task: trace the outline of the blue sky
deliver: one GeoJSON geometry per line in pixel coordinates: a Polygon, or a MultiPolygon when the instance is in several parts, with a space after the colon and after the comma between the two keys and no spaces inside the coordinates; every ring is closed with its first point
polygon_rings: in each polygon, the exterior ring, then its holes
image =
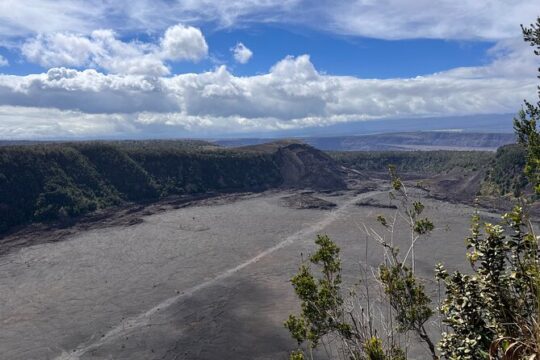
{"type": "MultiPolygon", "coordinates": [[[[245,29],[211,32],[207,37],[209,46],[217,57],[228,63],[231,61],[229,49],[234,46],[239,39],[257,55],[248,63],[241,66],[230,64],[234,73],[243,76],[267,72],[276,61],[290,55],[296,56],[309,53],[313,63],[321,72],[337,75],[348,75],[366,78],[379,78],[412,77],[446,70],[461,66],[480,66],[489,62],[489,58],[485,52],[495,44],[491,41],[453,41],[434,39],[385,40],[346,35],[339,35],[295,27],[287,29],[283,27],[260,25],[245,29]]],[[[179,66],[177,72],[188,70],[200,71],[213,65],[206,62],[192,68],[179,66]]]]}
{"type": "MultiPolygon", "coordinates": [[[[196,62],[180,61],[171,64],[172,73],[177,73],[209,71],[221,64],[226,64],[234,74],[242,76],[254,75],[267,72],[275,63],[289,55],[295,56],[309,54],[313,63],[319,71],[335,75],[348,75],[366,78],[402,78],[430,74],[463,66],[481,66],[489,63],[490,57],[486,52],[495,45],[495,41],[481,40],[407,39],[403,40],[386,40],[355,36],[334,34],[295,26],[288,28],[282,26],[263,24],[254,24],[247,28],[233,29],[215,29],[208,25],[202,28],[209,47],[209,57],[196,62]],[[247,64],[238,64],[234,60],[231,50],[239,42],[243,43],[256,54],[247,64]]],[[[1,70],[8,74],[24,75],[48,70],[48,68],[25,60],[18,50],[2,48],[0,52],[12,65],[1,70]]],[[[143,33],[126,34],[120,37],[123,41],[152,41],[152,37],[143,33]]]]}
{"type": "Polygon", "coordinates": [[[167,134],[171,137],[212,137],[293,132],[316,128],[346,128],[349,123],[421,118],[437,119],[476,115],[513,113],[520,108],[523,98],[534,98],[538,60],[521,38],[519,23],[532,23],[540,12],[540,5],[531,0],[501,1],[412,1],[390,0],[383,2],[367,0],[348,1],[266,0],[197,1],[161,0],[104,1],[92,0],[28,0],[23,2],[0,1],[0,138],[18,138],[153,137],[167,134]]]}

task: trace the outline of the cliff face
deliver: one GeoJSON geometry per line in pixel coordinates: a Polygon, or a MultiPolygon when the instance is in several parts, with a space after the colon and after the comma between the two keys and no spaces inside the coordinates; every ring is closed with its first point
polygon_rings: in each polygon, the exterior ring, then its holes
{"type": "Polygon", "coordinates": [[[308,145],[302,144],[291,144],[280,148],[276,152],[275,156],[283,181],[282,186],[296,188],[310,188],[322,190],[341,189],[346,187],[343,174],[336,162],[326,154],[308,145]]]}
{"type": "Polygon", "coordinates": [[[84,143],[14,146],[0,147],[0,233],[14,226],[30,222],[69,218],[125,202],[154,201],[167,196],[197,193],[235,191],[254,191],[280,187],[326,189],[334,189],[346,187],[336,162],[325,154],[307,145],[288,143],[267,144],[257,149],[242,148],[228,149],[181,146],[176,142],[128,142],[124,143],[84,143]]]}

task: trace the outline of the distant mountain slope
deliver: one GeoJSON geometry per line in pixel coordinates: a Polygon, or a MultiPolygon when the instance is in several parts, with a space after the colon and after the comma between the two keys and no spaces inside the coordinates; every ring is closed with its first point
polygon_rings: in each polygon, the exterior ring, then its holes
{"type": "Polygon", "coordinates": [[[335,162],[324,153],[306,144],[282,143],[243,149],[223,149],[203,142],[151,141],[131,141],[127,142],[98,142],[64,143],[0,147],[0,233],[14,226],[30,222],[70,218],[96,210],[127,202],[154,201],[167,196],[211,192],[240,191],[251,191],[277,187],[307,187],[319,189],[342,188],[345,184],[335,162]]]}
{"type": "Polygon", "coordinates": [[[414,132],[412,133],[401,133],[379,134],[361,136],[318,138],[308,138],[304,141],[313,146],[322,150],[342,150],[346,151],[361,150],[420,150],[453,149],[460,150],[467,149],[490,150],[494,151],[501,146],[515,142],[515,134],[493,133],[472,133],[450,132],[414,132]]]}
{"type": "MultiPolygon", "coordinates": [[[[304,142],[321,150],[330,151],[369,151],[392,150],[401,150],[405,151],[414,150],[465,150],[469,149],[480,150],[495,151],[498,147],[515,142],[515,135],[510,133],[477,133],[455,132],[445,132],[424,132],[389,133],[355,136],[315,137],[298,138],[297,140],[304,142]]],[[[245,139],[227,139],[214,141],[217,144],[228,147],[233,147],[249,145],[260,144],[268,141],[268,139],[247,138],[245,139]]]]}

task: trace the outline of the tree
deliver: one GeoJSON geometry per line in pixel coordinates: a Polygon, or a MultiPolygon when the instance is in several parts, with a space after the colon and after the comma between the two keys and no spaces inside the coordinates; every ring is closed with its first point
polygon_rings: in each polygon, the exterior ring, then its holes
{"type": "MultiPolygon", "coordinates": [[[[387,261],[379,267],[378,279],[398,326],[391,328],[391,332],[414,332],[428,345],[433,359],[499,359],[503,360],[540,359],[540,263],[538,237],[524,207],[519,205],[503,216],[499,224],[481,223],[478,213],[473,216],[470,234],[466,241],[471,271],[467,273],[457,271],[451,274],[439,263],[435,269],[436,279],[445,287],[445,295],[438,309],[447,328],[442,334],[437,351],[424,326],[433,313],[429,297],[425,294],[422,282],[414,273],[414,246],[419,237],[433,230],[434,226],[428,217],[420,218],[424,208],[422,203],[409,201],[405,187],[397,175],[395,168],[390,167],[392,190],[391,197],[401,202],[396,213],[405,219],[410,228],[411,244],[403,259],[392,243],[388,244],[381,235],[373,230],[368,231],[388,252],[387,261]]],[[[405,353],[396,342],[383,340],[372,327],[373,314],[368,305],[367,312],[355,313],[346,308],[344,297],[341,291],[341,264],[338,247],[326,236],[319,236],[316,242],[320,249],[310,258],[311,264],[321,266],[322,278],[317,278],[308,265],[303,264],[292,282],[302,304],[302,313],[298,316],[291,315],[285,325],[299,344],[307,342],[310,351],[330,336],[337,337],[343,345],[343,352],[348,359],[385,360],[405,359],[405,353]]],[[[535,104],[525,101],[525,105],[514,121],[514,127],[520,143],[527,148],[525,173],[533,184],[536,193],[540,195],[540,136],[537,126],[540,116],[540,101],[535,104]]],[[[522,28],[525,41],[535,48],[534,54],[540,57],[540,16],[536,23],[522,28]]],[[[377,216],[379,223],[394,235],[393,221],[389,221],[383,216],[377,216]]],[[[301,349],[291,354],[291,359],[298,360],[305,359],[301,349]]],[[[370,297],[368,292],[366,300],[369,305],[370,297]]]]}
{"type": "MultiPolygon", "coordinates": [[[[538,93],[539,101],[535,104],[524,99],[524,108],[519,112],[518,117],[514,119],[514,128],[518,137],[519,142],[527,147],[527,163],[525,169],[525,173],[530,179],[534,186],[536,193],[540,195],[540,136],[537,125],[540,119],[540,86],[538,86],[538,93]]],[[[536,23],[527,28],[522,25],[522,29],[524,40],[530,44],[534,49],[534,54],[540,57],[540,17],[538,17],[536,23]]],[[[540,68],[537,70],[540,72],[540,68]]]]}
{"type": "MultiPolygon", "coordinates": [[[[400,204],[391,222],[381,215],[377,219],[383,230],[393,234],[397,216],[404,218],[410,230],[410,246],[402,259],[395,245],[386,242],[380,232],[373,229],[366,229],[367,233],[379,242],[387,255],[385,263],[381,264],[376,277],[381,287],[386,302],[396,321],[395,326],[390,329],[390,335],[383,339],[373,325],[376,319],[369,304],[374,301],[369,294],[369,285],[366,284],[366,297],[359,299],[356,290],[348,293],[342,291],[340,249],[327,235],[318,235],[316,241],[317,251],[309,257],[309,261],[302,264],[298,272],[291,280],[294,289],[301,302],[301,313],[297,315],[290,315],[285,326],[299,345],[306,343],[308,352],[312,357],[312,350],[321,345],[326,346],[328,339],[337,339],[333,345],[338,353],[349,359],[390,360],[402,360],[406,358],[397,335],[411,332],[416,334],[428,347],[433,359],[438,359],[434,343],[429,337],[425,324],[432,315],[431,300],[425,293],[423,283],[414,274],[414,247],[419,238],[426,235],[433,230],[434,224],[427,218],[420,218],[425,206],[420,202],[410,201],[406,188],[396,174],[395,168],[391,167],[392,187],[391,198],[400,204]],[[360,307],[350,306],[351,301],[360,303],[360,307]],[[318,267],[320,275],[313,271],[312,267],[318,267]],[[367,302],[367,308],[362,307],[367,302]]],[[[291,359],[304,359],[304,353],[300,350],[291,354],[291,359]]],[[[362,279],[366,283],[368,278],[362,279]]]]}
{"type": "Polygon", "coordinates": [[[540,330],[539,326],[540,296],[538,241],[531,223],[527,218],[521,206],[516,206],[512,211],[504,215],[501,223],[496,225],[487,223],[481,228],[479,215],[473,216],[471,235],[467,239],[468,256],[473,271],[469,274],[458,272],[449,275],[442,265],[436,267],[436,277],[443,282],[446,288],[446,296],[440,309],[445,322],[452,331],[443,333],[439,346],[444,357],[451,359],[534,359],[540,355],[540,330]]]}

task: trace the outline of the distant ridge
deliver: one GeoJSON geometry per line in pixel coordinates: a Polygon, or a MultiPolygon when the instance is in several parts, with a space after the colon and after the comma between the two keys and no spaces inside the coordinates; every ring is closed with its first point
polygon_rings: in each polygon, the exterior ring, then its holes
{"type": "MultiPolygon", "coordinates": [[[[419,132],[388,133],[356,136],[303,137],[295,139],[325,151],[364,151],[397,150],[405,151],[418,150],[471,150],[494,151],[501,146],[516,142],[515,135],[511,133],[478,133],[447,131],[425,131],[419,132]]],[[[243,139],[227,139],[214,141],[216,144],[227,147],[234,147],[254,145],[265,143],[269,139],[251,138],[243,139]]]]}
{"type": "Polygon", "coordinates": [[[492,114],[457,116],[443,116],[437,117],[415,118],[382,119],[344,122],[326,126],[316,126],[297,129],[292,129],[272,131],[271,133],[267,132],[232,135],[223,136],[229,138],[238,138],[242,137],[259,138],[315,137],[338,136],[353,136],[385,133],[408,132],[431,131],[456,131],[478,133],[513,133],[513,118],[517,115],[514,113],[506,114],[492,114]]]}

